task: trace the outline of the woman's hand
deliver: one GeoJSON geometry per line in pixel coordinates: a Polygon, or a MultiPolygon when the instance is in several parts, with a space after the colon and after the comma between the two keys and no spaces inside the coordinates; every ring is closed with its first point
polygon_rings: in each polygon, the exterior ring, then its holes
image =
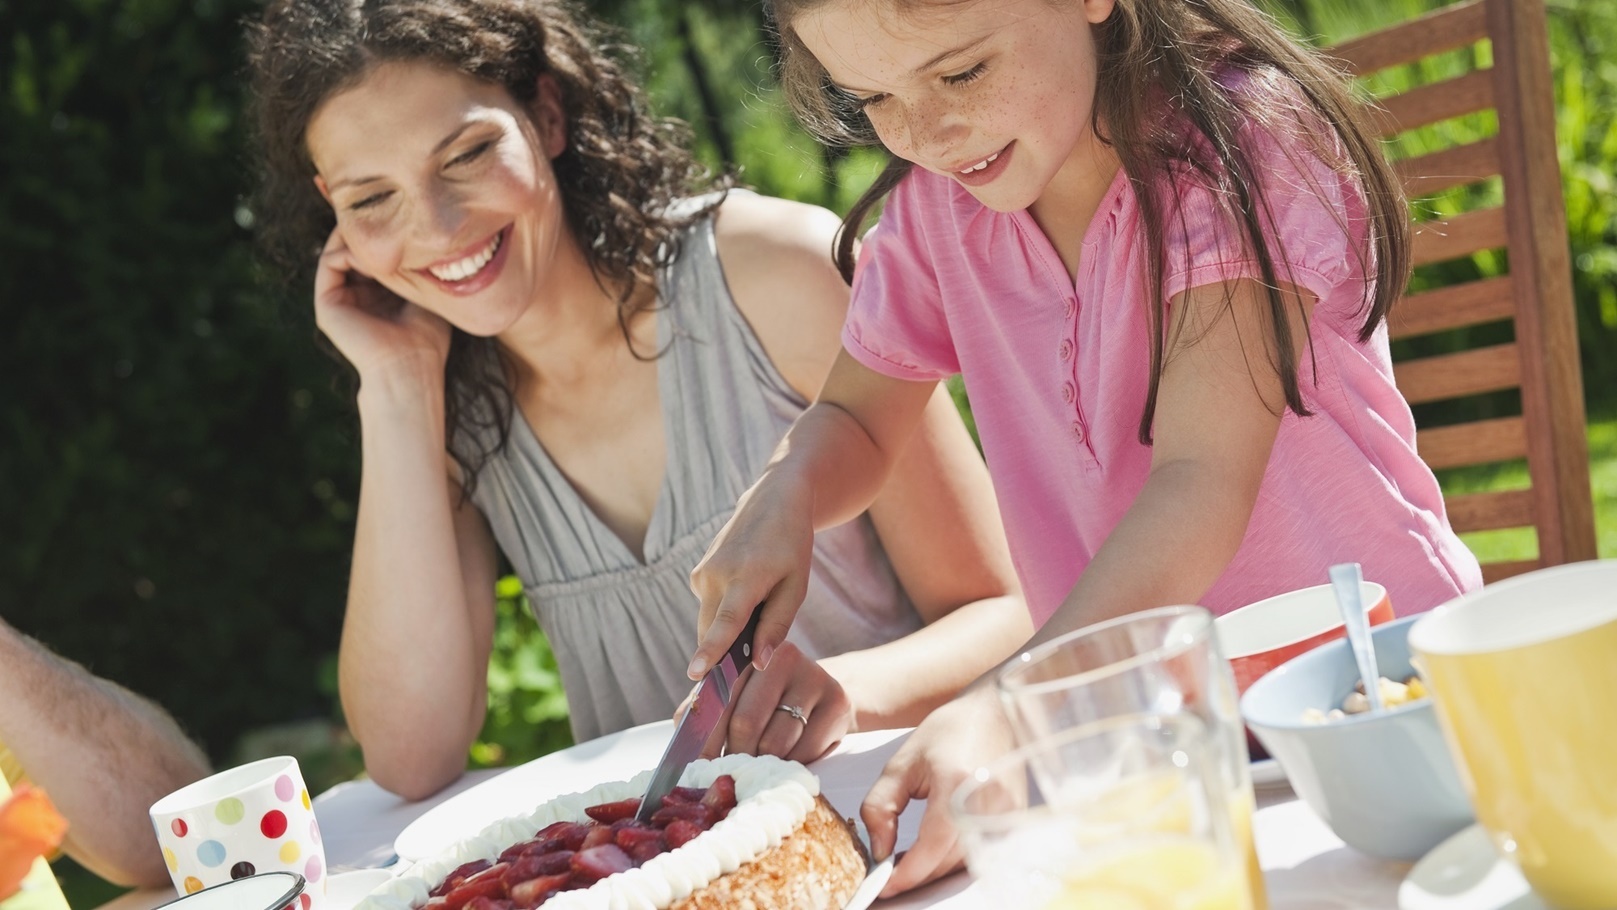
{"type": "Polygon", "coordinates": [[[949,816],[948,803],[956,787],[976,770],[1014,747],[1013,735],[992,686],[978,686],[938,709],[919,725],[889,762],[863,802],[860,813],[870,835],[872,852],[879,860],[892,854],[896,842],[898,817],[912,799],[927,799],[917,839],[896,866],[882,896],[894,895],[941,877],[961,866],[963,854],[949,816]]]}
{"type": "Polygon", "coordinates": [[[767,474],[741,497],[736,509],[691,573],[691,588],[700,600],[698,639],[701,644],[688,671],[692,679],[700,678],[734,642],[755,608],[762,612],[754,639],[753,668],[767,669],[777,648],[784,649],[786,636],[808,589],[814,530],[811,498],[807,484],[790,480],[790,474],[767,474]]]}
{"type": "Polygon", "coordinates": [[[450,335],[449,324],[440,317],[398,296],[358,270],[338,228],[333,230],[318,262],[315,284],[315,305],[317,326],[364,378],[377,375],[392,366],[423,367],[441,375],[448,354],[450,335]]]}
{"type": "Polygon", "coordinates": [[[782,643],[765,671],[748,668],[738,680],[729,705],[702,754],[710,759],[724,752],[776,756],[808,764],[826,754],[853,730],[854,713],[852,704],[838,681],[790,642],[782,643]],[[788,709],[796,708],[802,719],[788,709]]]}

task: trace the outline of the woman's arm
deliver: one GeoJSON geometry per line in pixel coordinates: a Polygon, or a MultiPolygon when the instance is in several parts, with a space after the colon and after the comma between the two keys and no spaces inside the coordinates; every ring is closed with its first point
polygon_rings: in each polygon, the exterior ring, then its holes
{"type": "Polygon", "coordinates": [[[412,800],[426,797],[456,779],[465,768],[468,750],[486,716],[487,663],[493,646],[495,550],[486,522],[447,474],[439,391],[378,382],[363,386],[360,395],[363,465],[350,584],[339,654],[339,690],[348,725],[363,749],[367,773],[382,787],[412,800]]]}
{"type": "Polygon", "coordinates": [[[165,795],[208,774],[207,759],[165,712],[150,702],[55,655],[0,620],[0,732],[0,743],[11,751],[30,780],[46,792],[68,823],[64,852],[91,871],[119,885],[161,885],[169,880],[148,816],[149,806],[165,795]]]}
{"type": "Polygon", "coordinates": [[[444,367],[450,331],[443,319],[394,296],[355,269],[339,232],[332,232],[316,278],[316,322],[360,374],[362,473],[350,585],[339,654],[339,690],[347,722],[363,748],[368,774],[383,787],[412,800],[430,795],[458,777],[486,713],[487,662],[492,649],[495,549],[485,521],[450,478],[444,426],[444,367]]]}

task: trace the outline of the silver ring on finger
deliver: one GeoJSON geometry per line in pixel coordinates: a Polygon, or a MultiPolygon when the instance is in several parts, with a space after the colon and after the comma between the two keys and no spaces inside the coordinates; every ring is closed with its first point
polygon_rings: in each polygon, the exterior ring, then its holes
{"type": "Polygon", "coordinates": [[[806,728],[808,724],[808,718],[804,711],[800,708],[794,705],[783,703],[777,706],[776,710],[784,712],[801,723],[806,728]]]}

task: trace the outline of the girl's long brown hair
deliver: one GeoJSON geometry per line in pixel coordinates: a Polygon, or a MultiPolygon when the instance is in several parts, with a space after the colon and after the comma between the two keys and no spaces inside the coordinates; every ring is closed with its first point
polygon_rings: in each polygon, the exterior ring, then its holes
{"type": "MultiPolygon", "coordinates": [[[[1367,288],[1360,342],[1369,339],[1405,286],[1410,268],[1410,224],[1402,187],[1365,118],[1346,76],[1318,53],[1301,45],[1247,0],[1118,0],[1111,16],[1095,28],[1098,76],[1092,122],[1097,135],[1114,149],[1136,195],[1147,245],[1148,281],[1157,297],[1150,309],[1152,341],[1148,392],[1139,428],[1139,441],[1149,445],[1160,383],[1169,344],[1184,310],[1168,326],[1161,294],[1166,267],[1163,238],[1175,211],[1170,175],[1189,176],[1211,189],[1241,229],[1240,243],[1260,267],[1268,304],[1268,355],[1283,384],[1286,407],[1300,415],[1309,414],[1299,389],[1297,354],[1291,332],[1292,308],[1282,291],[1276,263],[1287,263],[1283,237],[1264,238],[1273,221],[1244,133],[1253,125],[1309,140],[1310,152],[1359,182],[1367,202],[1368,241],[1357,249],[1367,288]],[[1234,70],[1248,75],[1236,89],[1221,75],[1234,70]]],[[[827,0],[769,0],[783,52],[782,84],[798,116],[822,141],[837,145],[876,145],[880,142],[865,115],[837,88],[790,28],[795,16],[827,0]]],[[[911,163],[894,157],[846,215],[835,256],[845,279],[852,281],[855,237],[872,210],[909,173],[911,163]]],[[[951,0],[884,0],[909,8],[951,0]]]]}
{"type": "MultiPolygon", "coordinates": [[[[559,87],[567,130],[567,148],[553,163],[566,221],[601,284],[617,296],[619,322],[628,341],[628,321],[648,304],[636,289],[654,284],[659,270],[679,255],[681,231],[709,209],[670,211],[670,205],[705,186],[718,185],[691,156],[685,128],[674,121],[653,117],[623,62],[630,54],[562,0],[271,0],[259,21],[248,26],[251,112],[259,187],[254,204],[265,258],[276,276],[303,295],[311,288],[317,257],[335,224],[335,215],[314,186],[315,170],[306,145],[308,122],[328,98],[360,82],[374,67],[387,62],[423,61],[503,86],[520,103],[534,101],[540,76],[547,73],[559,87]]],[[[446,437],[468,493],[487,458],[506,444],[513,412],[511,380],[495,341],[454,330],[445,371],[446,437]]]]}

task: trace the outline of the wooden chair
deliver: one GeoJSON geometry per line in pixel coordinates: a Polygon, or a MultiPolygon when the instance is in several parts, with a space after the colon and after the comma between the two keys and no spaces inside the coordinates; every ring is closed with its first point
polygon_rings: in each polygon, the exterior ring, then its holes
{"type": "Polygon", "coordinates": [[[1537,559],[1483,564],[1488,582],[1542,566],[1595,558],[1596,544],[1567,229],[1557,156],[1546,17],[1543,0],[1468,0],[1341,44],[1328,51],[1359,77],[1485,41],[1491,42],[1492,65],[1377,99],[1374,110],[1383,138],[1490,108],[1498,114],[1496,136],[1395,161],[1411,200],[1497,176],[1502,179],[1504,203],[1417,225],[1412,256],[1417,267],[1492,250],[1507,250],[1508,274],[1412,293],[1394,307],[1389,326],[1394,340],[1512,321],[1515,340],[1398,361],[1394,366],[1400,389],[1414,406],[1519,388],[1521,414],[1418,429],[1418,450],[1434,470],[1525,458],[1531,483],[1527,489],[1447,496],[1449,520],[1459,533],[1530,526],[1537,532],[1537,559]]]}

